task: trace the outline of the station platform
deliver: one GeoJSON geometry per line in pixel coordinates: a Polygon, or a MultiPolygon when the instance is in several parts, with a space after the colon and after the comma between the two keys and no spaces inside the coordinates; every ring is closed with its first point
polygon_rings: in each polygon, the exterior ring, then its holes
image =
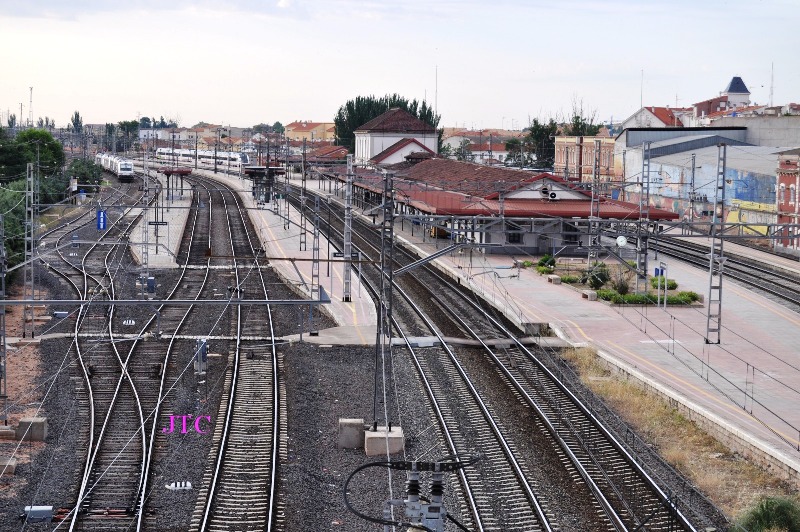
{"type": "MultiPolygon", "coordinates": [[[[153,269],[178,268],[177,256],[190,211],[192,196],[191,186],[185,183],[183,188],[173,188],[168,190],[165,176],[154,171],[148,171],[150,175],[161,182],[163,193],[157,205],[148,209],[148,217],[140,219],[130,232],[132,242],[130,249],[136,263],[141,266],[142,262],[143,243],[148,242],[148,267],[153,269]],[[145,229],[148,233],[145,237],[145,229]]],[[[136,216],[145,209],[139,208],[131,210],[131,215],[136,216]]],[[[173,186],[178,179],[173,178],[172,182],[173,186]]]]}

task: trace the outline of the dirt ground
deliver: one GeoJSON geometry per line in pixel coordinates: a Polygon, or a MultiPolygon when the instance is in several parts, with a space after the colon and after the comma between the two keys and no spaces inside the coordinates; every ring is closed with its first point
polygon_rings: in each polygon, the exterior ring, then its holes
{"type": "MultiPolygon", "coordinates": [[[[44,386],[38,386],[42,373],[38,343],[22,340],[24,311],[21,305],[6,306],[6,332],[9,343],[7,350],[7,392],[8,418],[4,425],[16,427],[21,418],[47,415],[39,409],[46,390],[44,386]]],[[[45,442],[20,442],[16,440],[0,439],[0,459],[12,457],[17,458],[17,468],[23,468],[30,463],[32,455],[44,448],[45,442]]],[[[26,481],[23,477],[4,475],[0,497],[10,497],[13,491],[26,481]]],[[[22,299],[19,295],[9,296],[9,299],[22,299]]],[[[41,315],[42,311],[36,308],[35,315],[41,315]]],[[[4,459],[1,464],[5,465],[4,459]]]]}
{"type": "Polygon", "coordinates": [[[707,434],[675,409],[657,397],[646,392],[634,384],[612,374],[590,348],[565,350],[565,356],[579,372],[584,383],[603,399],[674,467],[682,473],[704,492],[724,513],[731,522],[738,519],[762,497],[775,496],[797,499],[800,494],[797,488],[763,471],[707,434]]]}

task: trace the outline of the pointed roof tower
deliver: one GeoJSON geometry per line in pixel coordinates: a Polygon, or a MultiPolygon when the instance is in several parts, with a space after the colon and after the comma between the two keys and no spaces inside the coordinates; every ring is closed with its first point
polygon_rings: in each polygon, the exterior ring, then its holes
{"type": "Polygon", "coordinates": [[[750,95],[750,91],[748,90],[741,77],[735,76],[731,80],[726,88],[723,92],[723,95],[734,94],[745,94],[750,95]]]}

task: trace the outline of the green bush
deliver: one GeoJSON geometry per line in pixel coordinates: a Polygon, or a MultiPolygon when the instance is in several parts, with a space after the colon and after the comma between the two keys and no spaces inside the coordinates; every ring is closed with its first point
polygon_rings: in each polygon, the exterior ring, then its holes
{"type": "Polygon", "coordinates": [[[654,304],[657,302],[657,296],[650,294],[640,294],[634,293],[622,296],[624,305],[625,304],[641,305],[654,304]]]}
{"type": "Polygon", "coordinates": [[[623,297],[614,290],[610,289],[601,289],[596,291],[597,297],[602,300],[609,301],[616,303],[615,299],[619,299],[619,302],[621,302],[623,297]]]}
{"type": "Polygon", "coordinates": [[[562,283],[572,284],[577,283],[578,283],[580,279],[578,276],[570,275],[562,275],[561,278],[562,283]]]}
{"type": "Polygon", "coordinates": [[[537,265],[536,267],[536,271],[541,275],[551,274],[554,270],[550,267],[541,265],[537,265]]]}
{"type": "MultiPolygon", "coordinates": [[[[662,289],[664,285],[664,276],[659,276],[657,277],[650,277],[650,283],[653,289],[658,289],[660,281],[662,289]]],[[[666,284],[668,290],[673,290],[677,289],[678,285],[676,281],[672,279],[667,279],[666,284]]]]}
{"type": "Polygon", "coordinates": [[[525,260],[521,262],[521,267],[524,268],[529,268],[533,266],[533,262],[529,260],[525,260]]]}
{"type": "Polygon", "coordinates": [[[739,525],[751,532],[758,532],[774,530],[782,530],[790,532],[800,532],[800,506],[797,502],[790,499],[774,497],[764,497],[740,520],[739,525]]]}
{"type": "Polygon", "coordinates": [[[597,263],[586,273],[586,281],[593,290],[597,290],[601,288],[609,281],[610,277],[607,266],[603,263],[597,263]]]}
{"type": "Polygon", "coordinates": [[[669,295],[667,298],[667,305],[687,305],[692,303],[698,301],[700,297],[697,293],[689,291],[682,291],[677,294],[673,295],[669,295]]]}
{"type": "Polygon", "coordinates": [[[630,288],[629,283],[627,279],[623,277],[620,277],[615,280],[612,280],[611,283],[612,288],[617,291],[618,294],[624,295],[628,293],[630,288]]]}
{"type": "Polygon", "coordinates": [[[538,261],[537,266],[548,267],[552,268],[555,267],[556,260],[550,255],[545,255],[538,261]]]}
{"type": "MultiPolygon", "coordinates": [[[[660,304],[664,302],[655,294],[630,294],[632,293],[621,294],[612,289],[598,289],[596,292],[599,299],[616,304],[645,305],[652,304],[660,304]]],[[[667,296],[667,305],[687,305],[692,303],[698,301],[700,297],[697,293],[689,291],[684,291],[677,294],[667,296]]]]}

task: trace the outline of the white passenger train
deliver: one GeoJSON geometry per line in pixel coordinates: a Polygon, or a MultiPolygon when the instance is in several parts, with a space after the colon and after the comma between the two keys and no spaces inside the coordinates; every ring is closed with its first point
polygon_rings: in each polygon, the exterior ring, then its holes
{"type": "Polygon", "coordinates": [[[225,170],[229,168],[238,171],[242,167],[249,164],[249,158],[247,154],[239,152],[233,152],[206,150],[180,149],[165,148],[158,148],[156,151],[156,157],[158,160],[191,166],[195,166],[195,160],[196,154],[198,159],[198,166],[205,168],[213,168],[216,160],[216,165],[221,169],[225,170]]]}
{"type": "Polygon", "coordinates": [[[115,174],[121,182],[129,182],[133,181],[134,175],[133,161],[111,153],[98,153],[95,158],[95,163],[101,165],[105,170],[115,174]]]}

